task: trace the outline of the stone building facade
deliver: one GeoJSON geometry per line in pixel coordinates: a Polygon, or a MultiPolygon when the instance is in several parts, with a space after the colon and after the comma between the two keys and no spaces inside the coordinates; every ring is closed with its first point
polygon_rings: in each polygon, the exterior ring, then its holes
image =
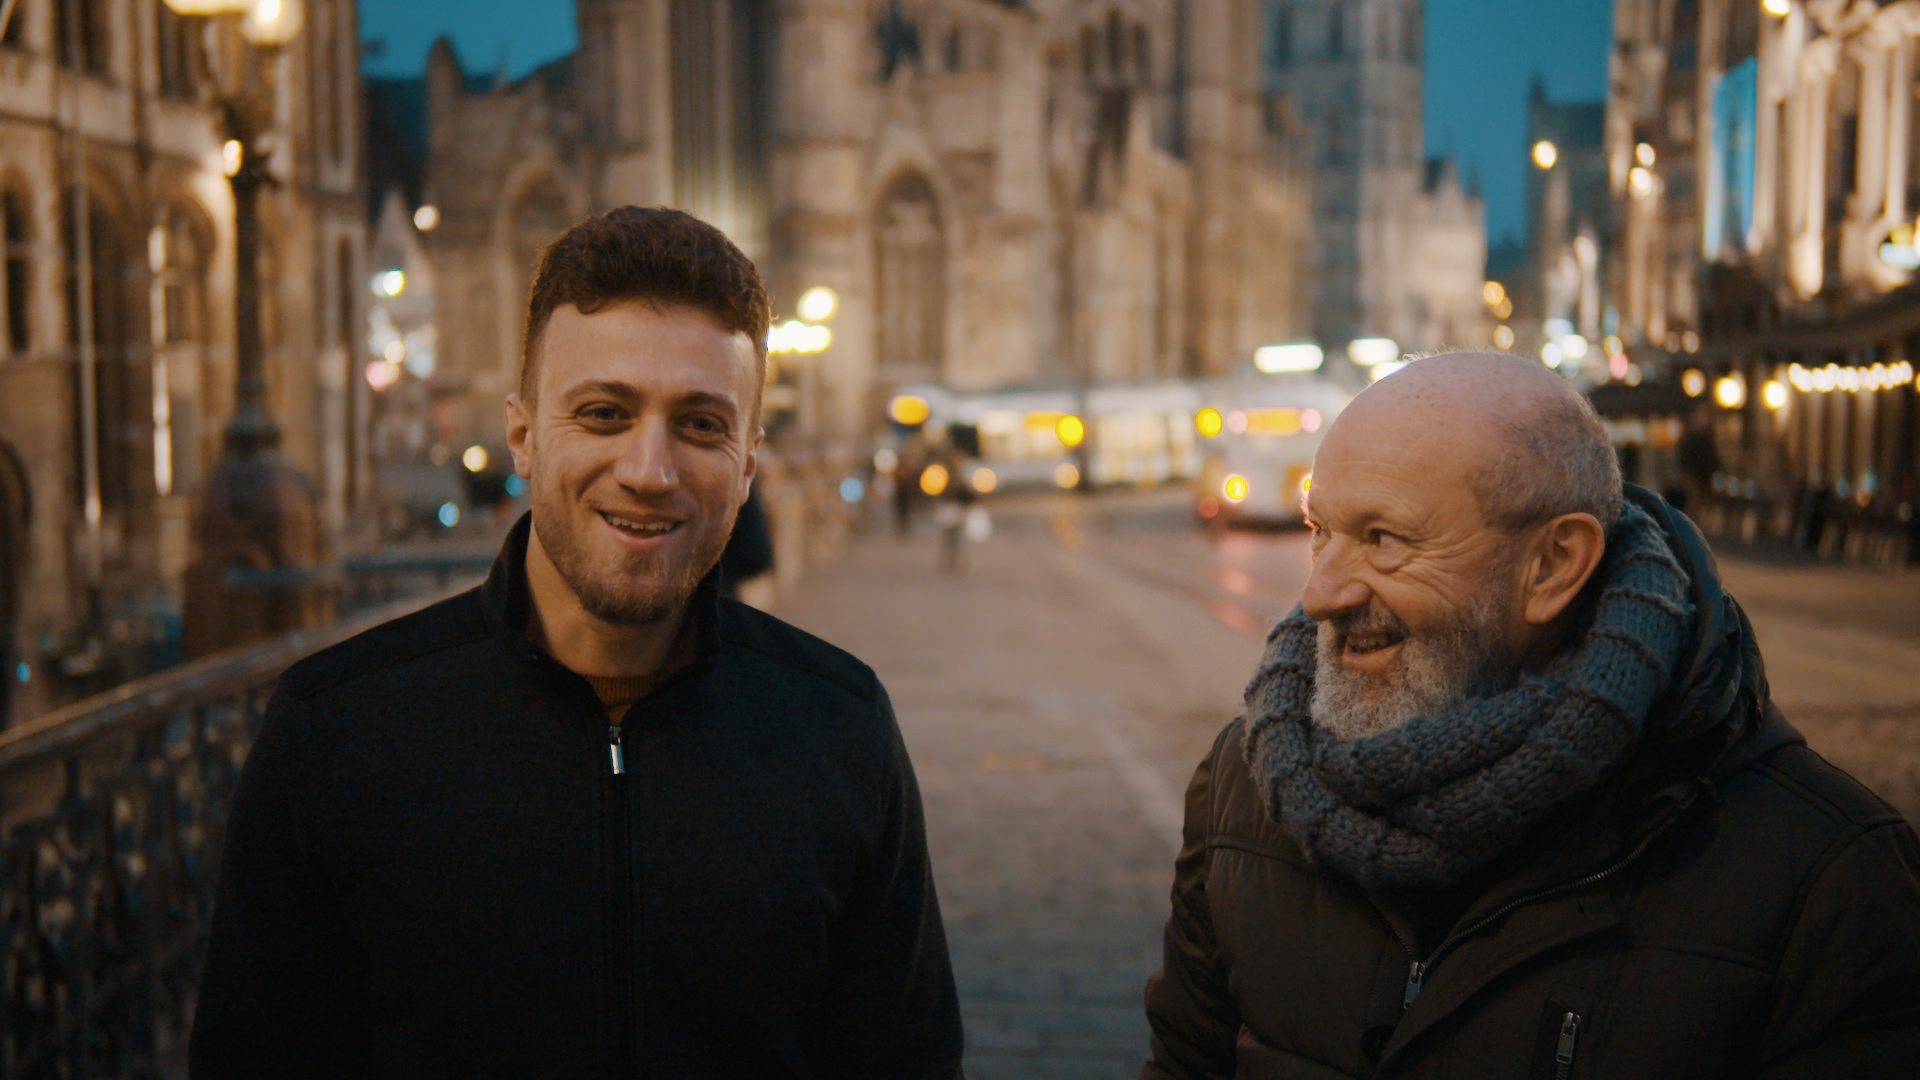
{"type": "Polygon", "coordinates": [[[1300,103],[1313,196],[1312,331],[1323,345],[1338,349],[1356,337],[1389,337],[1409,351],[1452,346],[1484,347],[1491,329],[1481,301],[1486,252],[1483,205],[1444,162],[1427,161],[1423,150],[1424,20],[1422,0],[1272,0],[1266,5],[1262,61],[1268,90],[1300,103]]]}
{"type": "Polygon", "coordinates": [[[1690,383],[1711,421],[1711,475],[1699,478],[1717,513],[1745,534],[1788,540],[1826,554],[1873,563],[1920,557],[1920,393],[1913,378],[1920,363],[1920,251],[1913,244],[1920,189],[1920,0],[1618,0],[1607,131],[1610,178],[1623,233],[1609,283],[1628,349],[1690,383]]]}
{"type": "Polygon", "coordinates": [[[465,389],[464,423],[476,437],[497,437],[500,401],[516,375],[528,272],[537,245],[583,214],[622,203],[679,205],[726,229],[761,266],[783,319],[804,289],[825,284],[841,297],[829,352],[780,365],[797,406],[793,427],[819,445],[848,445],[883,421],[881,406],[893,386],[931,380],[959,388],[1081,383],[1230,371],[1261,345],[1307,336],[1308,191],[1293,152],[1295,108],[1263,85],[1259,45],[1264,6],[1248,0],[580,0],[580,50],[511,85],[475,85],[443,42],[429,56],[427,199],[441,214],[428,246],[438,266],[442,374],[465,389]]]}
{"type": "MultiPolygon", "coordinates": [[[[0,321],[0,708],[0,718],[26,716],[145,667],[165,653],[179,607],[193,496],[217,459],[234,392],[233,202],[223,169],[224,131],[212,79],[246,54],[232,21],[181,18],[157,0],[18,0],[0,43],[0,221],[4,228],[0,321]]],[[[343,523],[368,480],[361,461],[365,395],[357,350],[364,287],[356,13],[353,0],[307,0],[304,31],[273,61],[278,139],[270,164],[280,184],[263,198],[263,310],[270,396],[288,457],[314,480],[329,522],[343,523]]]]}

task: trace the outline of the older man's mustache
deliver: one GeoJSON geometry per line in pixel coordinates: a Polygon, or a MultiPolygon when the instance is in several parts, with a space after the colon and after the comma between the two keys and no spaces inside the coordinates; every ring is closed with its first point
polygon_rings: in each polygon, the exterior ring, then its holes
{"type": "Polygon", "coordinates": [[[1411,629],[1405,622],[1390,612],[1370,605],[1363,608],[1331,615],[1324,622],[1343,638],[1385,636],[1395,639],[1411,637],[1411,629]]]}

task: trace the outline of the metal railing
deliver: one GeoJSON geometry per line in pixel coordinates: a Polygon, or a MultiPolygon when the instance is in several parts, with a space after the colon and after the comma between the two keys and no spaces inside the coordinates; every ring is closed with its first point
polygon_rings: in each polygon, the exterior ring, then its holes
{"type": "Polygon", "coordinates": [[[471,586],[472,580],[332,623],[222,653],[133,682],[0,732],[0,1080],[181,1077],[185,1074],[185,1053],[211,910],[228,803],[274,681],[291,663],[372,627],[471,586]]]}

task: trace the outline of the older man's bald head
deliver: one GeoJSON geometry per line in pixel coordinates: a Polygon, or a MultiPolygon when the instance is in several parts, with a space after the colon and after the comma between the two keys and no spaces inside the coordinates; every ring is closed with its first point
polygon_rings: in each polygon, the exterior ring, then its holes
{"type": "Polygon", "coordinates": [[[1512,531],[1565,513],[1589,513],[1609,530],[1619,516],[1623,486],[1615,454],[1591,404],[1560,377],[1536,363],[1508,354],[1461,352],[1420,359],[1361,393],[1330,429],[1327,439],[1370,438],[1370,433],[1393,431],[1404,445],[1434,455],[1433,466],[1453,468],[1474,493],[1487,522],[1512,531]]]}

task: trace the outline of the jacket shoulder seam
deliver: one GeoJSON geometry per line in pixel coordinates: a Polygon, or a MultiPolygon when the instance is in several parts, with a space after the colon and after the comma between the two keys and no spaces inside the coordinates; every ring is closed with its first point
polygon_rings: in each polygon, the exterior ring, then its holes
{"type": "Polygon", "coordinates": [[[852,680],[842,678],[816,665],[809,665],[790,657],[781,655],[736,635],[729,635],[727,639],[729,643],[810,677],[831,683],[867,703],[873,703],[879,699],[875,687],[878,681],[873,672],[862,663],[866,676],[867,686],[856,685],[852,680]]]}
{"type": "Polygon", "coordinates": [[[1880,811],[1864,817],[1851,813],[1828,796],[1772,763],[1770,754],[1747,767],[1755,774],[1765,778],[1801,802],[1820,812],[1831,821],[1851,829],[1868,828],[1902,820],[1898,814],[1882,804],[1880,811]]]}
{"type": "MultiPolygon", "coordinates": [[[[395,654],[381,655],[363,662],[340,665],[344,670],[327,672],[312,661],[403,620],[420,618],[434,609],[428,608],[380,625],[300,661],[284,672],[277,683],[292,701],[306,701],[345,684],[403,665],[484,640],[494,635],[484,618],[467,631],[416,650],[403,650],[395,654]]],[[[468,592],[444,602],[450,605],[474,596],[474,592],[468,592]]]]}

